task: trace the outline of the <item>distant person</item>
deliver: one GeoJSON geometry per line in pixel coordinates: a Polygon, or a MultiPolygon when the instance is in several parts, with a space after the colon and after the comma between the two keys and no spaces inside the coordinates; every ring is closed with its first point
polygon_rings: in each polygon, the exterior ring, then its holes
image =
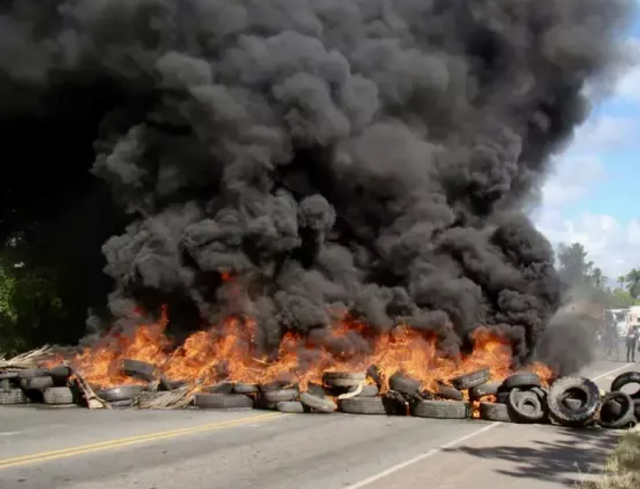
{"type": "Polygon", "coordinates": [[[638,339],[639,333],[638,326],[633,326],[629,328],[626,339],[627,355],[627,362],[635,362],[635,353],[638,343],[638,339]]]}
{"type": "Polygon", "coordinates": [[[615,359],[620,361],[620,356],[618,336],[617,328],[614,324],[610,324],[606,329],[605,334],[605,340],[607,348],[605,356],[610,359],[615,351],[615,359]]]}

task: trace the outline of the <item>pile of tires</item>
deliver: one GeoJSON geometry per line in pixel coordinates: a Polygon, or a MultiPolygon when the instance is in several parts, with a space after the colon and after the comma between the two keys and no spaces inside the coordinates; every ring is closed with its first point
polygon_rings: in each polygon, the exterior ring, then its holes
{"type": "Polygon", "coordinates": [[[640,372],[634,371],[621,374],[612,381],[610,391],[603,396],[602,401],[602,405],[598,415],[597,422],[601,427],[609,429],[626,429],[634,427],[640,419],[640,372]],[[630,392],[624,392],[622,389],[636,385],[630,392]]]}
{"type": "Polygon", "coordinates": [[[469,393],[470,399],[480,402],[479,409],[479,417],[484,420],[491,421],[525,423],[535,423],[546,422],[548,418],[548,392],[543,386],[541,379],[537,374],[530,372],[519,372],[508,377],[501,383],[495,383],[487,384],[476,389],[471,389],[469,393]]]}
{"type": "Polygon", "coordinates": [[[36,405],[61,408],[66,407],[73,407],[79,404],[81,399],[77,389],[70,383],[71,370],[63,364],[49,369],[16,369],[0,372],[0,405],[36,405]]]}

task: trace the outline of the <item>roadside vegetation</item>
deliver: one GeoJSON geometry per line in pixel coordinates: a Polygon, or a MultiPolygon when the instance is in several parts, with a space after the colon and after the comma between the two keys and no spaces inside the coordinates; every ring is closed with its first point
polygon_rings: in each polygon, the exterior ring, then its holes
{"type": "Polygon", "coordinates": [[[607,462],[604,468],[604,473],[597,480],[584,482],[580,485],[580,489],[636,489],[640,488],[640,430],[634,429],[623,435],[618,446],[607,462]]]}

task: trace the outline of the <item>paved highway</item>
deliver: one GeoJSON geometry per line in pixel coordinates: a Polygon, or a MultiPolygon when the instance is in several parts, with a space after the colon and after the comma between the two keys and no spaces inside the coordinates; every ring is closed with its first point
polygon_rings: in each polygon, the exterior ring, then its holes
{"type": "MultiPolygon", "coordinates": [[[[615,443],[616,433],[599,430],[571,430],[548,426],[531,426],[470,421],[435,420],[404,417],[355,416],[343,414],[321,415],[285,415],[260,411],[226,412],[196,411],[160,411],[61,409],[25,407],[0,407],[0,488],[15,489],[248,489],[422,489],[465,489],[470,486],[551,489],[569,487],[578,479],[593,473],[615,443]]],[[[584,372],[607,388],[614,376],[633,366],[624,363],[598,362],[584,372]]]]}

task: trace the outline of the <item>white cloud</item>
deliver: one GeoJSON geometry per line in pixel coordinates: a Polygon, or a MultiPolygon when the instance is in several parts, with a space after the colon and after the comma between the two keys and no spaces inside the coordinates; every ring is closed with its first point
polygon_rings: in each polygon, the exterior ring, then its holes
{"type": "Polygon", "coordinates": [[[629,67],[623,75],[618,80],[615,91],[616,96],[635,102],[640,102],[640,39],[636,38],[631,38],[628,43],[628,51],[629,67]]]}
{"type": "Polygon", "coordinates": [[[569,150],[557,161],[556,170],[542,189],[542,206],[535,212],[534,219],[538,228],[553,244],[578,242],[584,245],[593,261],[602,268],[606,275],[613,279],[633,267],[640,265],[640,220],[636,219],[626,222],[621,222],[613,216],[602,214],[596,211],[586,212],[574,218],[567,218],[565,214],[566,207],[587,198],[594,187],[602,183],[607,177],[604,161],[608,151],[622,148],[627,145],[636,143],[640,134],[638,124],[635,120],[628,118],[606,116],[597,119],[593,119],[579,129],[569,150]]]}

